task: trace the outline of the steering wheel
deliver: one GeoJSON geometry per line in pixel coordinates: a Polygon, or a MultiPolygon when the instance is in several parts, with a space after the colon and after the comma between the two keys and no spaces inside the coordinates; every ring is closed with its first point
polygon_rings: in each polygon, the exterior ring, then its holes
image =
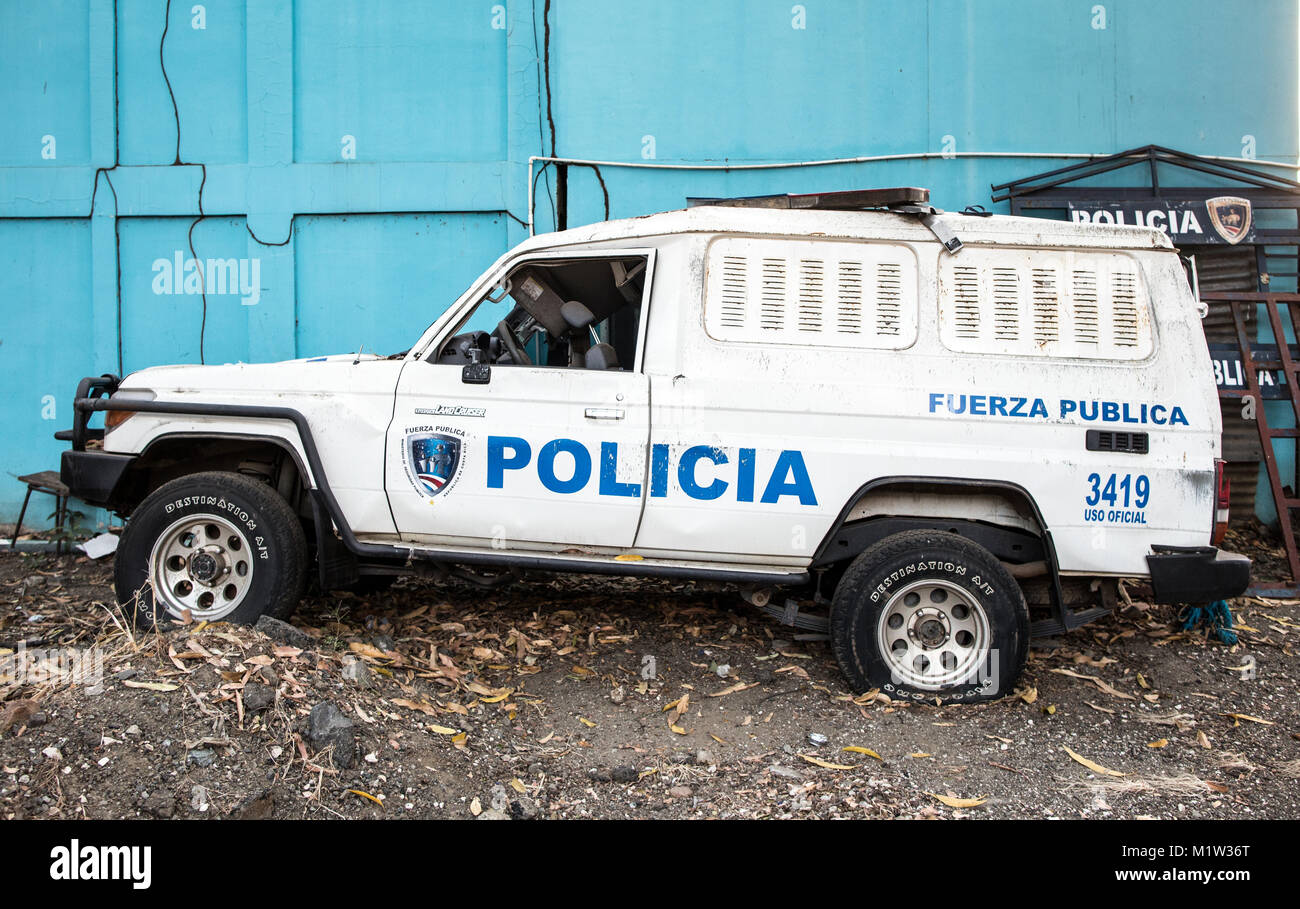
{"type": "Polygon", "coordinates": [[[521,365],[533,365],[532,361],[522,347],[505,319],[503,319],[494,330],[493,334],[501,340],[514,363],[521,365]]]}

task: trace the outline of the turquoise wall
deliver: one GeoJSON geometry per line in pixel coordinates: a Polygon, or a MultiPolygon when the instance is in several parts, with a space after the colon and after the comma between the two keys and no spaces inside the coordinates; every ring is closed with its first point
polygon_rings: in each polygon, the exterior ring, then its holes
{"type": "MultiPolygon", "coordinates": [[[[529,155],[559,155],[649,163],[749,163],[919,152],[1112,152],[1153,142],[1196,153],[1297,161],[1297,3],[1267,0],[1234,7],[1213,0],[824,0],[797,4],[759,0],[620,2],[564,0],[527,2],[375,0],[176,0],[17,0],[0,4],[0,359],[10,380],[0,390],[0,466],[12,474],[56,466],[75,384],[81,376],[174,362],[262,361],[343,351],[404,349],[492,259],[526,235],[529,155]],[[227,278],[205,300],[185,283],[192,241],[195,256],[227,278]]],[[[744,172],[573,168],[569,224],[610,217],[680,207],[685,197],[904,184],[928,186],[942,208],[989,203],[989,186],[1070,162],[1062,159],[962,158],[744,172]]],[[[554,174],[537,181],[538,229],[553,228],[554,174]]],[[[0,520],[13,521],[23,490],[8,479],[0,483],[0,520]]]]}

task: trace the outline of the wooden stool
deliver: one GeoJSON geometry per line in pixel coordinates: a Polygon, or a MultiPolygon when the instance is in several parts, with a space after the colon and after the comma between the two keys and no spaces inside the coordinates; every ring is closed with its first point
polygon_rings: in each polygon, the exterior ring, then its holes
{"type": "Polygon", "coordinates": [[[31,495],[34,491],[52,495],[56,500],[55,520],[56,524],[56,555],[62,555],[63,534],[62,533],[69,509],[67,504],[70,492],[67,486],[62,483],[58,472],[48,470],[18,477],[19,481],[27,485],[27,490],[14,532],[11,550],[16,552],[18,548],[18,539],[31,495]]]}

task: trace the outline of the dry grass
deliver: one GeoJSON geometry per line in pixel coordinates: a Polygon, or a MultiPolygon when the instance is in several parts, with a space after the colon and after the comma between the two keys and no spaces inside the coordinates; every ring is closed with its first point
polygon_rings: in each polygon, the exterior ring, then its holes
{"type": "Polygon", "coordinates": [[[1135,777],[1111,778],[1088,781],[1069,781],[1064,789],[1113,794],[1154,793],[1169,795],[1188,795],[1201,794],[1209,791],[1207,783],[1192,774],[1181,774],[1176,776],[1162,777],[1135,777]]]}

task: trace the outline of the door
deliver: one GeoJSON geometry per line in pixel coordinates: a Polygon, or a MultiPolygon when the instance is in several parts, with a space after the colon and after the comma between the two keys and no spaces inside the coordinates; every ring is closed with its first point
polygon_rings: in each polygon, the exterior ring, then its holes
{"type": "Polygon", "coordinates": [[[535,256],[507,267],[495,288],[417,359],[408,361],[399,380],[387,441],[385,483],[395,523],[404,541],[508,550],[620,550],[632,547],[641,513],[649,437],[649,385],[639,363],[652,253],[618,251],[557,257],[535,256]]]}

